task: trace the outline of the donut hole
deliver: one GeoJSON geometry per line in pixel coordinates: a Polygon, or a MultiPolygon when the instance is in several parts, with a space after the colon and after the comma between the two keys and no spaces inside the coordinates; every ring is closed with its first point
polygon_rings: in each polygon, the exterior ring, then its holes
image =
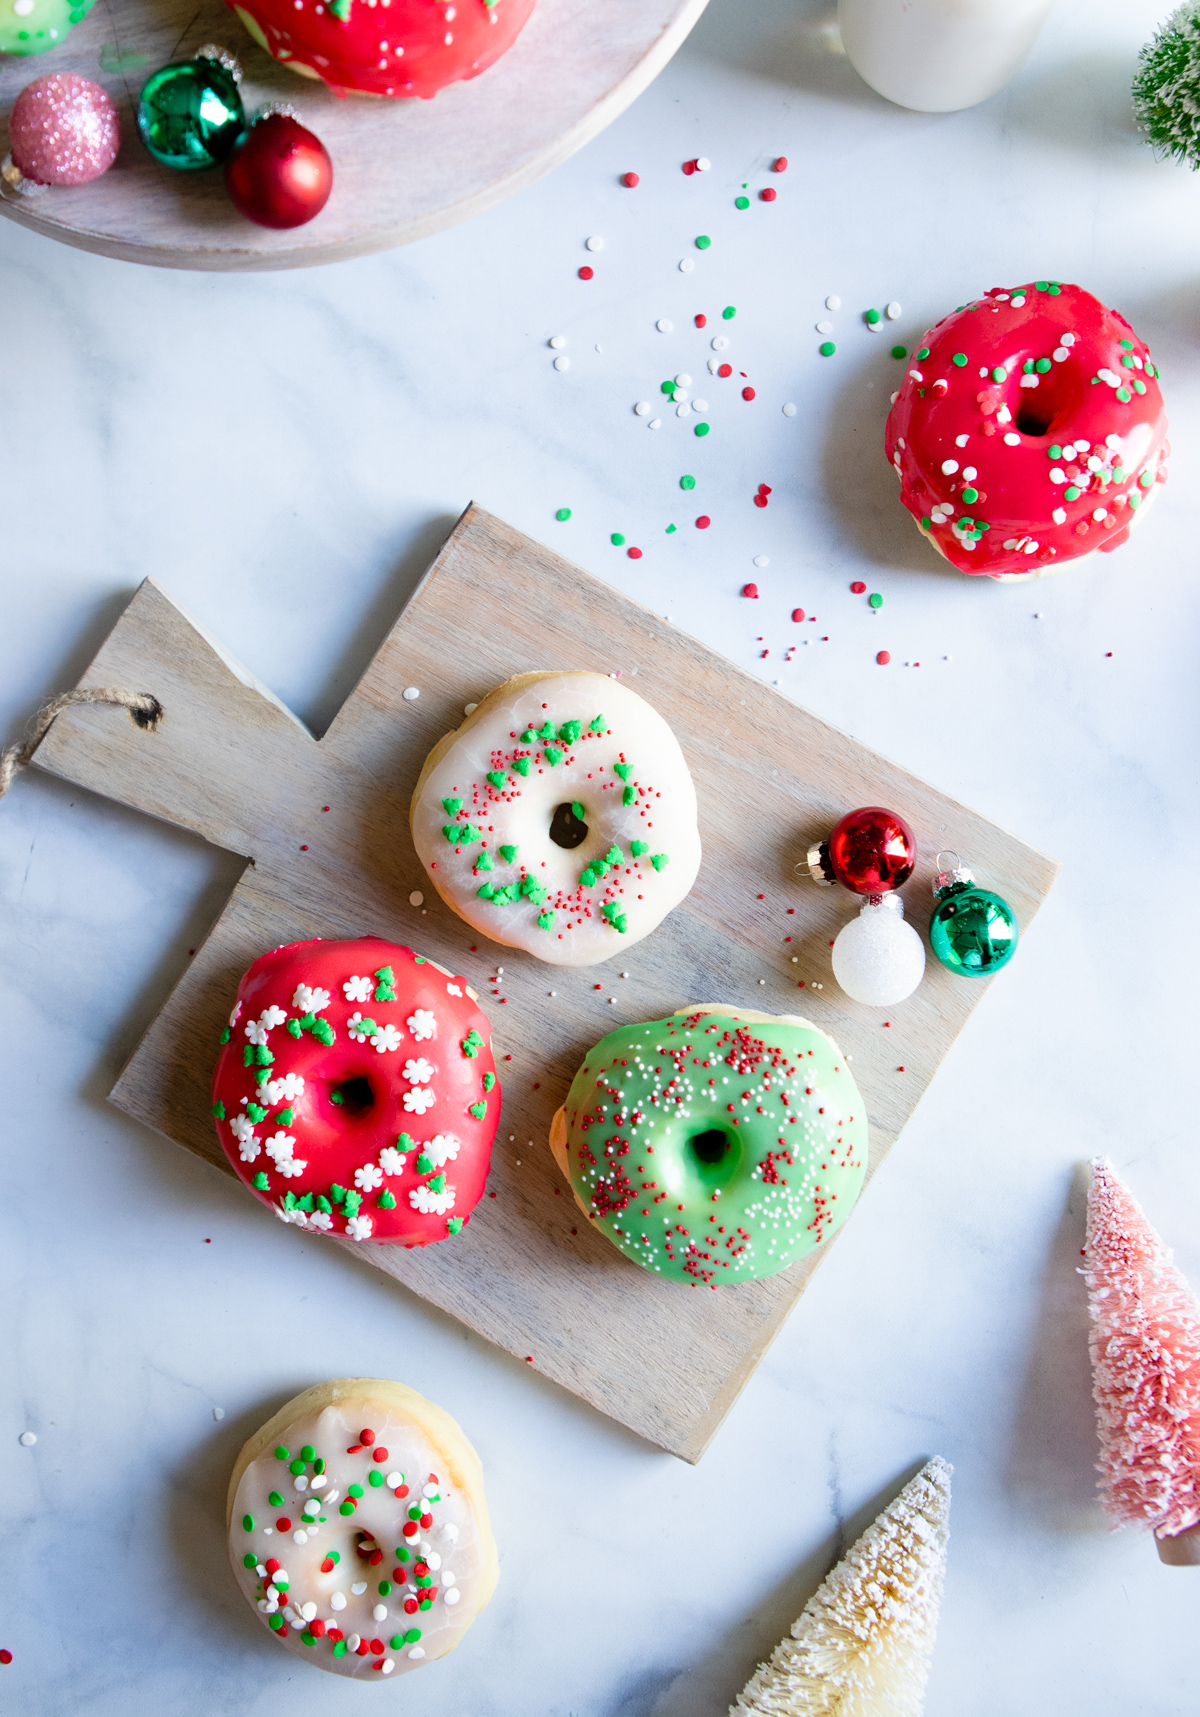
{"type": "Polygon", "coordinates": [[[689,1141],[689,1149],[699,1163],[707,1167],[715,1166],[722,1163],[732,1147],[732,1142],[722,1129],[711,1129],[695,1135],[689,1141]]]}
{"type": "Polygon", "coordinates": [[[375,1095],[369,1078],[364,1075],[358,1075],[332,1084],[330,1091],[330,1100],[344,1115],[355,1117],[363,1115],[374,1107],[375,1095]]]}
{"type": "Polygon", "coordinates": [[[1078,414],[1082,401],[1082,390],[1073,364],[1068,361],[1053,366],[1050,371],[1039,376],[1037,388],[1019,388],[1013,406],[1016,429],[1022,434],[1034,438],[1061,437],[1060,433],[1078,414]]]}
{"type": "Polygon", "coordinates": [[[561,848],[569,850],[579,847],[586,839],[589,832],[588,826],[579,813],[584,809],[576,802],[563,802],[556,806],[552,815],[549,831],[550,840],[561,848]]]}

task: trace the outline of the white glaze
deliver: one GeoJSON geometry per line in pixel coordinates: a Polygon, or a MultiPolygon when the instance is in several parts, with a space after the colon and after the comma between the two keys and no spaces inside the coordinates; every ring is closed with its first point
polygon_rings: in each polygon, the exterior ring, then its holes
{"type": "Polygon", "coordinates": [[[293,1421],[279,1439],[293,1459],[309,1444],[326,1463],[325,1486],[298,1488],[303,1475],[292,1475],[288,1461],[277,1459],[273,1444],[246,1468],[237,1486],[230,1517],[229,1554],[238,1585],[268,1628],[271,1614],[283,1616],[288,1634],[279,1643],[315,1666],[345,1676],[379,1682],[446,1655],[458,1644],[478,1610],[485,1559],[476,1515],[469,1494],[451,1481],[447,1459],[423,1428],[390,1407],[368,1414],[376,1443],[358,1453],[348,1453],[363,1428],[362,1405],[331,1406],[293,1421]],[[302,1628],[313,1619],[366,1641],[383,1640],[385,1652],[336,1656],[327,1633],[310,1646],[302,1642],[302,1628]],[[406,1614],[403,1600],[424,1589],[394,1580],[397,1567],[414,1570],[418,1559],[425,1559],[439,1593],[429,1610],[406,1614]],[[434,1474],[438,1500],[427,1503],[432,1524],[405,1539],[408,1511],[428,1487],[434,1474]],[[289,1580],[286,1592],[269,1595],[274,1582],[256,1572],[277,1559],[289,1580]],[[362,1533],[373,1535],[385,1557],[373,1567],[356,1553],[362,1533]],[[353,1483],[364,1491],[350,1517],[339,1513],[353,1483]],[[301,1516],[311,1497],[320,1502],[315,1526],[306,1527],[301,1516]],[[447,1607],[443,1568],[453,1574],[459,1598],[447,1607]],[[403,1473],[409,1492],[403,1499],[385,1480],[403,1473]],[[392,1639],[417,1628],[421,1639],[391,1646],[392,1639]],[[410,1561],[401,1564],[394,1553],[398,1546],[410,1549],[410,1561]],[[340,1558],[331,1571],[321,1571],[332,1551],[340,1558]],[[385,1482],[375,1487],[368,1481],[371,1471],[384,1475],[385,1482]],[[388,1450],[386,1463],[374,1460],[375,1448],[388,1450]],[[243,1565],[248,1552],[259,1558],[255,1568],[243,1565]],[[272,1492],[285,1498],[281,1507],[270,1505],[272,1492]],[[278,1530],[279,1518],[291,1520],[291,1530],[278,1530]],[[390,1593],[379,1593],[380,1580],[391,1583],[390,1593]],[[254,1521],[253,1530],[244,1529],[246,1515],[254,1521]],[[287,1615],[302,1615],[299,1627],[287,1615]]]}
{"type": "Polygon", "coordinates": [[[519,677],[484,701],[422,778],[413,801],[413,836],[419,858],[444,899],[472,926],[495,941],[519,947],[552,964],[588,966],[620,954],[654,929],[691,888],[701,861],[695,790],[678,742],[665,721],[647,702],[618,680],[588,672],[519,677]],[[572,801],[583,805],[589,834],[580,846],[564,850],[548,837],[555,807],[572,801]],[[547,761],[542,739],[521,744],[520,734],[552,723],[556,731],[575,720],[583,730],[555,765],[547,761]],[[499,904],[479,896],[480,886],[517,884],[527,875],[548,895],[499,904]],[[488,784],[487,773],[515,752],[534,755],[526,778],[505,764],[503,786],[488,784]],[[616,847],[623,856],[597,883],[581,887],[581,874],[616,847]],[[482,838],[460,845],[446,838],[456,815],[482,838]],[[606,900],[624,916],[624,933],[600,913],[606,900]],[[498,855],[505,844],[519,848],[512,863],[498,855]],[[537,919],[553,910],[553,925],[542,928],[537,919]],[[602,716],[604,731],[591,733],[588,725],[602,716]],[[618,765],[632,769],[627,782],[615,770],[618,765]],[[635,857],[633,842],[645,843],[647,851],[635,857]],[[492,867],[477,869],[485,849],[492,867]],[[665,854],[662,869],[650,861],[665,854]],[[446,810],[460,799],[461,812],[446,810]]]}

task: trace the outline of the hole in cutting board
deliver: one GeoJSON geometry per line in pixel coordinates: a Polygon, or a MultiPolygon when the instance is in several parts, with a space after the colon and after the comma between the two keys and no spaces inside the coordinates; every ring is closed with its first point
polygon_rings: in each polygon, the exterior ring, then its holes
{"type": "Polygon", "coordinates": [[[586,840],[589,830],[583,815],[583,806],[577,802],[563,802],[556,807],[553,813],[549,832],[551,840],[561,848],[570,850],[579,846],[586,840]]]}

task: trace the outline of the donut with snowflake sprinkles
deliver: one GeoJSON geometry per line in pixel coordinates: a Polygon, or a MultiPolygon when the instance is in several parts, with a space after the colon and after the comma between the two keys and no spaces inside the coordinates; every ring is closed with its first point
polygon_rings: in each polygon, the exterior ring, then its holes
{"type": "Polygon", "coordinates": [[[964,573],[1014,581],[1060,572],[1065,563],[1119,547],[1166,479],[1169,445],[1158,368],[1126,319],[1079,286],[1044,280],[1005,290],[997,288],[946,317],[925,335],[893,401],[885,432],[886,454],[901,482],[901,499],[935,549],[964,573]]]}
{"type": "Polygon", "coordinates": [[[236,1583],[277,1641],[315,1667],[360,1680],[378,1681],[442,1658],[457,1646],[494,1591],[499,1570],[477,1454],[451,1415],[406,1386],[389,1380],[350,1378],[315,1386],[286,1404],[244,1445],[233,1468],[227,1495],[228,1546],[236,1583]]]}
{"type": "Polygon", "coordinates": [[[466,980],[401,946],[367,936],[353,941],[313,940],[280,947],[256,960],[240,983],[213,1076],[212,1109],[221,1146],[238,1178],[284,1221],[310,1231],[363,1241],[422,1246],[460,1232],[483,1193],[501,1105],[487,1019],[466,980]]]}
{"type": "Polygon", "coordinates": [[[516,675],[485,698],[458,729],[442,738],[426,760],[411,801],[411,826],[417,853],[439,894],[470,926],[499,943],[524,949],[550,964],[586,966],[608,959],[650,933],[690,891],[701,861],[695,788],[678,742],[662,716],[619,680],[597,673],[571,672],[516,675]]]}
{"type": "Polygon", "coordinates": [[[550,1148],[583,1213],[628,1259],[670,1280],[713,1287],[772,1276],[810,1253],[842,1225],[861,1192],[869,1147],[865,1105],[840,1051],[828,1034],[804,1019],[718,1005],[694,1005],[668,1018],[625,1027],[607,1035],[587,1055],[551,1128],[550,1148]]]}
{"type": "Polygon", "coordinates": [[[495,63],[513,43],[533,11],[534,0],[227,0],[253,38],[287,69],[323,81],[338,94],[431,98],[448,85],[476,77],[495,63]]]}

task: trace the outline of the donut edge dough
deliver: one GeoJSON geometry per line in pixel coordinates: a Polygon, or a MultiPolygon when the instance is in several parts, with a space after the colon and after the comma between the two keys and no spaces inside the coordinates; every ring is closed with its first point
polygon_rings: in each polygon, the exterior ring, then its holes
{"type": "MultiPolygon", "coordinates": [[[[490,716],[497,706],[542,681],[575,678],[605,681],[611,677],[593,669],[544,669],[526,671],[509,677],[485,696],[459,725],[442,736],[429,751],[410,797],[409,812],[410,838],[420,861],[420,852],[416,837],[416,816],[426,782],[452,749],[480,722],[490,716]]],[[[500,942],[491,932],[481,929],[466,919],[437,876],[421,861],[426,876],[442,900],[460,922],[503,947],[508,947],[517,952],[527,952],[520,943],[500,942]]],[[[621,950],[614,948],[613,952],[579,964],[564,962],[565,969],[581,969],[614,957],[621,950]]],[[[692,771],[683,758],[689,777],[692,771]]],[[[694,885],[694,879],[683,899],[694,885]]]]}
{"type": "MultiPolygon", "coordinates": [[[[340,1378],[316,1385],[287,1401],[243,1446],[233,1466],[226,1499],[226,1530],[228,1539],[238,1487],[248,1467],[281,1439],[288,1427],[302,1417],[318,1415],[330,1405],[350,1410],[361,1404],[365,1421],[381,1406],[413,1421],[438,1449],[452,1482],[469,1498],[478,1526],[482,1564],[476,1607],[465,1616],[459,1642],[493,1596],[499,1575],[498,1555],[485,1496],[482,1461],[455,1419],[447,1411],[412,1388],[394,1380],[367,1378],[340,1378]]],[[[235,1569],[234,1550],[230,1539],[230,1557],[235,1569]]]]}
{"type": "MultiPolygon", "coordinates": [[[[743,1020],[753,1024],[775,1024],[782,1023],[817,1032],[840,1054],[840,1047],[828,1032],[803,1016],[788,1014],[774,1014],[724,1003],[697,1003],[673,1010],[672,1018],[685,1017],[700,1013],[743,1020]]],[[[589,1222],[596,1224],[595,1215],[581,1200],[569,1173],[568,1136],[565,1102],[552,1117],[549,1132],[549,1149],[557,1167],[570,1188],[577,1205],[589,1222]]]]}
{"type": "MultiPolygon", "coordinates": [[[[1024,584],[1033,580],[1057,576],[1097,557],[1103,550],[1099,547],[1076,557],[1022,573],[984,574],[989,580],[1006,585],[1024,584]]],[[[1162,485],[1156,483],[1146,496],[1138,510],[1132,513],[1127,525],[1130,535],[1156,499],[1162,485]]],[[[920,520],[910,513],[913,522],[921,535],[940,557],[957,572],[962,572],[947,556],[932,532],[925,529],[920,520]]]]}

